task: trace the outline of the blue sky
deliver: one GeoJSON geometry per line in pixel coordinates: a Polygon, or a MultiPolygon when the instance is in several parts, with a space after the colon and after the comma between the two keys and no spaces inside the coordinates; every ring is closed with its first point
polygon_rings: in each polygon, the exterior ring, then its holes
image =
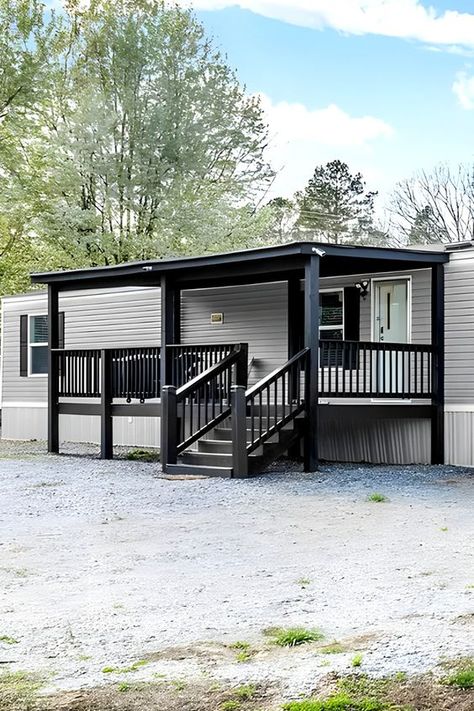
{"type": "Polygon", "coordinates": [[[353,170],[363,171],[370,189],[380,189],[384,199],[397,180],[408,177],[416,170],[429,169],[439,161],[471,161],[474,157],[474,2],[465,0],[437,0],[430,6],[421,0],[241,0],[194,0],[195,12],[251,93],[261,93],[272,133],[271,158],[279,173],[272,192],[288,195],[306,183],[315,165],[336,158],[346,160],[353,170]]]}

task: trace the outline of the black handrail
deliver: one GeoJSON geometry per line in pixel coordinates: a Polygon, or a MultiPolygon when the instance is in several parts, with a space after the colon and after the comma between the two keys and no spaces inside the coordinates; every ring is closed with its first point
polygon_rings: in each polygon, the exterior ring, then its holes
{"type": "Polygon", "coordinates": [[[249,420],[248,429],[250,429],[250,442],[247,446],[248,455],[295,418],[305,409],[305,388],[306,366],[310,348],[304,348],[281,367],[275,370],[246,392],[246,403],[249,420]]]}
{"type": "Polygon", "coordinates": [[[232,389],[235,384],[246,385],[248,352],[247,344],[236,345],[232,352],[178,389],[173,385],[168,385],[163,388],[162,397],[163,418],[166,425],[165,437],[162,443],[163,465],[176,463],[177,455],[203,436],[230,415],[232,389]]]}

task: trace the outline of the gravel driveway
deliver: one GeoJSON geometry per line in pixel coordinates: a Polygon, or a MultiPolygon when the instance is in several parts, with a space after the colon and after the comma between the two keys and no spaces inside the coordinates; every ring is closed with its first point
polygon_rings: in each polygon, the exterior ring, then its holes
{"type": "MultiPolygon", "coordinates": [[[[12,638],[0,642],[0,662],[12,662],[12,667],[54,673],[54,686],[67,689],[104,682],[103,666],[125,664],[169,648],[188,650],[179,654],[157,655],[152,672],[184,676],[204,673],[198,657],[190,651],[199,643],[228,643],[243,639],[260,648],[263,627],[299,625],[321,628],[328,643],[337,640],[348,647],[346,654],[318,655],[307,646],[286,657],[259,655],[249,664],[236,664],[228,659],[212,668],[215,676],[232,680],[269,679],[299,692],[329,669],[348,669],[354,649],[362,649],[364,671],[377,674],[403,670],[411,672],[428,670],[444,658],[474,654],[474,476],[472,471],[448,467],[395,467],[323,466],[317,474],[278,472],[245,481],[212,479],[171,481],[159,477],[158,465],[117,460],[104,463],[90,457],[36,455],[34,447],[17,459],[7,453],[0,461],[0,638],[12,638]],[[380,504],[367,499],[373,491],[388,498],[380,504]]],[[[150,674],[151,667],[143,667],[137,674],[150,674]]]]}

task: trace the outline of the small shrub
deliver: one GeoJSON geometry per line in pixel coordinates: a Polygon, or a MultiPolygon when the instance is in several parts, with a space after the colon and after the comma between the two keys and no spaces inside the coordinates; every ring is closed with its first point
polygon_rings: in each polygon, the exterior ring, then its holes
{"type": "Polygon", "coordinates": [[[474,688],[474,663],[472,663],[459,669],[446,679],[446,683],[451,686],[455,686],[462,689],[469,689],[474,688]]]}
{"type": "Polygon", "coordinates": [[[362,663],[363,658],[362,654],[358,653],[352,658],[351,663],[352,667],[360,667],[362,663]]]}
{"type": "Polygon", "coordinates": [[[126,459],[132,461],[152,462],[156,462],[160,460],[160,456],[159,452],[142,449],[134,449],[129,451],[126,455],[126,459]]]}
{"type": "Polygon", "coordinates": [[[296,627],[294,628],[271,628],[264,630],[264,634],[271,638],[272,643],[282,647],[291,647],[313,642],[319,641],[325,637],[318,629],[308,629],[301,627],[296,627]]]}
{"type": "Polygon", "coordinates": [[[375,492],[368,496],[368,501],[378,503],[387,502],[388,500],[386,496],[380,493],[376,492],[375,492]]]}

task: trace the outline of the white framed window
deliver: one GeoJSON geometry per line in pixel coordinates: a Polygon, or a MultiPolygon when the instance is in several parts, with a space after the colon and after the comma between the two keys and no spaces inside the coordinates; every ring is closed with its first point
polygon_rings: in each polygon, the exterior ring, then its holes
{"type": "Polygon", "coordinates": [[[47,315],[30,315],[28,321],[28,375],[33,376],[46,376],[48,371],[48,319],[47,315]]]}
{"type": "Polygon", "coordinates": [[[322,340],[344,340],[344,290],[342,289],[321,290],[319,298],[320,304],[320,311],[319,338],[322,340]]]}

